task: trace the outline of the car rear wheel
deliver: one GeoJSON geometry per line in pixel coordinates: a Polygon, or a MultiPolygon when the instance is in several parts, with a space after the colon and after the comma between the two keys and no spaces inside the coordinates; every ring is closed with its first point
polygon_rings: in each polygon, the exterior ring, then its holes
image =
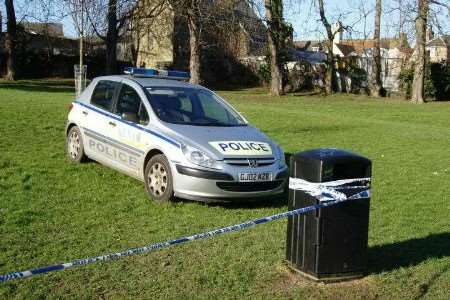
{"type": "Polygon", "coordinates": [[[66,140],[66,150],[68,158],[72,161],[78,163],[85,161],[86,157],[84,150],[82,137],[79,128],[76,126],[72,126],[74,127],[71,127],[68,133],[66,140]]]}
{"type": "Polygon", "coordinates": [[[173,181],[170,167],[168,161],[164,155],[159,154],[152,157],[147,164],[145,170],[145,187],[148,194],[151,198],[157,202],[167,202],[173,200],[173,181]]]}

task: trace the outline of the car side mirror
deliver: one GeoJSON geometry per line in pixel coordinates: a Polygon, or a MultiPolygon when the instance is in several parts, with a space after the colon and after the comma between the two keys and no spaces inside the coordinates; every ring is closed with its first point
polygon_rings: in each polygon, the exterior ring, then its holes
{"type": "Polygon", "coordinates": [[[136,113],[128,112],[123,112],[121,116],[123,120],[124,120],[135,123],[139,123],[139,118],[137,114],[136,113]]]}

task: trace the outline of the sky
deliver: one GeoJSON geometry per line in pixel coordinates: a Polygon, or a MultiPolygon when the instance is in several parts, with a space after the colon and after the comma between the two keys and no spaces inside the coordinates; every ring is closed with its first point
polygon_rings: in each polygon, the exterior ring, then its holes
{"type": "MultiPolygon", "coordinates": [[[[373,35],[373,11],[376,0],[325,0],[325,7],[327,16],[330,22],[333,23],[339,20],[348,28],[344,33],[344,38],[365,38],[373,35]]],[[[299,40],[324,39],[324,32],[322,24],[320,22],[316,2],[311,0],[284,0],[284,16],[287,22],[292,23],[294,30],[294,40],[299,40]]],[[[397,36],[401,28],[398,20],[404,20],[403,31],[407,33],[412,41],[414,32],[413,21],[414,14],[408,16],[404,11],[409,10],[408,3],[414,4],[416,0],[383,0],[382,32],[382,36],[387,37],[392,37],[397,36]],[[402,7],[403,13],[398,9],[402,7]]],[[[51,2],[50,8],[42,5],[42,1],[36,0],[15,0],[18,21],[24,19],[31,21],[35,21],[34,12],[39,11],[43,12],[53,10],[60,14],[62,10],[61,5],[62,0],[46,0],[51,2]]],[[[450,34],[450,19],[448,11],[434,7],[434,11],[440,11],[437,16],[432,18],[433,30],[437,34],[450,34]],[[439,28],[435,24],[440,24],[439,28]]],[[[66,36],[75,37],[76,32],[69,16],[64,18],[56,18],[52,21],[62,22],[64,26],[64,32],[66,36]]],[[[6,19],[3,0],[0,7],[3,17],[3,23],[5,23],[6,19]]],[[[258,11],[259,15],[263,16],[264,11],[258,11]]],[[[4,31],[7,25],[3,24],[4,31]]]]}

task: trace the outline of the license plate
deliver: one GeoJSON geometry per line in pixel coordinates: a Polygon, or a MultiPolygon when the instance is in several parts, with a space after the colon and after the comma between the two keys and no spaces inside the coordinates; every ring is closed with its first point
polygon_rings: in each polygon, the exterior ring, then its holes
{"type": "Polygon", "coordinates": [[[267,181],[271,181],[272,179],[272,174],[268,172],[266,173],[239,173],[239,181],[242,182],[254,182],[267,181]]]}

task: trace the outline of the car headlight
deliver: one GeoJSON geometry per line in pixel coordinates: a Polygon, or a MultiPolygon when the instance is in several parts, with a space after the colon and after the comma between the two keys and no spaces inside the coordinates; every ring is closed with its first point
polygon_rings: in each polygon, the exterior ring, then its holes
{"type": "Polygon", "coordinates": [[[216,168],[218,167],[216,161],[203,152],[197,149],[190,146],[184,145],[182,145],[181,148],[183,153],[188,161],[194,164],[205,167],[210,168],[216,168]]]}
{"type": "Polygon", "coordinates": [[[279,145],[275,145],[276,151],[276,158],[278,161],[278,166],[280,169],[285,167],[286,165],[285,157],[284,152],[279,145]]]}

